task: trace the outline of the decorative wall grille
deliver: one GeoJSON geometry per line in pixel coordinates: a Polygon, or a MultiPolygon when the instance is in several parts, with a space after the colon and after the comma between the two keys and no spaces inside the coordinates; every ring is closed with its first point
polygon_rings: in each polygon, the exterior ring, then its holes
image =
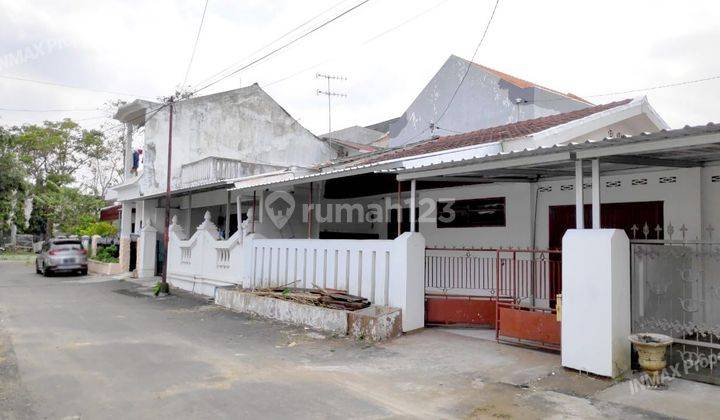
{"type": "Polygon", "coordinates": [[[659,178],[659,182],[660,184],[675,183],[677,182],[677,177],[675,176],[670,176],[668,177],[661,177],[659,178]]]}
{"type": "Polygon", "coordinates": [[[570,184],[565,184],[567,185],[561,185],[561,191],[570,191],[574,190],[574,185],[570,184]]]}
{"type": "Polygon", "coordinates": [[[631,185],[635,186],[640,185],[647,185],[647,178],[641,178],[637,179],[633,179],[631,182],[631,185]]]}
{"type": "Polygon", "coordinates": [[[642,241],[631,241],[631,293],[632,333],[660,333],[673,337],[674,343],[668,355],[668,364],[683,373],[682,378],[720,384],[720,275],[720,243],[707,241],[650,240],[642,241]]]}

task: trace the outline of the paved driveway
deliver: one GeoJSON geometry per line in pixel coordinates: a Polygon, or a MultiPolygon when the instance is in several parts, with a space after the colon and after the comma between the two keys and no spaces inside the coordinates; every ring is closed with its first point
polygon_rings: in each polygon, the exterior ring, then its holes
{"type": "Polygon", "coordinates": [[[650,413],[582,397],[607,387],[609,383],[559,370],[557,355],[512,347],[450,333],[440,329],[424,330],[381,345],[372,345],[234,313],[185,294],[159,299],[147,296],[147,289],[133,283],[94,277],[44,277],[33,274],[32,266],[21,263],[0,262],[0,406],[3,418],[350,418],[470,418],[573,416],[604,418],[609,416],[648,417],[650,413]]]}

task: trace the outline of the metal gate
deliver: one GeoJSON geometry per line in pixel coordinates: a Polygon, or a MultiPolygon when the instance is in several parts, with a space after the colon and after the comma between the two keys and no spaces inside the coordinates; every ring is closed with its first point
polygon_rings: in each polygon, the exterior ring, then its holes
{"type": "Polygon", "coordinates": [[[631,299],[632,329],[634,333],[651,332],[665,334],[674,338],[674,343],[668,355],[669,362],[684,378],[705,382],[720,384],[720,265],[720,242],[698,241],[643,240],[631,242],[631,299]]]}
{"type": "Polygon", "coordinates": [[[560,251],[483,248],[426,248],[425,273],[426,303],[426,325],[457,325],[490,327],[496,329],[496,340],[504,342],[558,350],[560,343],[560,323],[556,320],[555,297],[561,290],[561,270],[560,251]]]}

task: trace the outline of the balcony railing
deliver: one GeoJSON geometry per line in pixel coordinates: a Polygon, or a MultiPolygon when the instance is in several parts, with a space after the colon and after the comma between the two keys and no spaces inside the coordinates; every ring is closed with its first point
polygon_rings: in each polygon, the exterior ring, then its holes
{"type": "Polygon", "coordinates": [[[239,160],[216,157],[207,157],[197,161],[182,165],[181,170],[180,179],[181,185],[176,185],[175,187],[187,188],[240,177],[243,175],[243,162],[239,160]]]}

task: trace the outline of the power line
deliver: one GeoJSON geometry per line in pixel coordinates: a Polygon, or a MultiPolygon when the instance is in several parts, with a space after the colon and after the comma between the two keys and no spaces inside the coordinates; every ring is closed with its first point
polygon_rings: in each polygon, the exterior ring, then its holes
{"type": "MultiPolygon", "coordinates": [[[[644,92],[661,89],[682,86],[704,82],[716,80],[720,79],[720,75],[714,75],[714,76],[677,82],[663,84],[642,88],[619,91],[599,94],[587,95],[583,95],[582,98],[594,98],[618,95],[624,94],[644,92]]],[[[553,102],[563,100],[567,100],[567,98],[558,98],[552,99],[534,101],[530,101],[530,103],[548,102],[553,102]]]]}
{"type": "Polygon", "coordinates": [[[355,10],[371,0],[364,0],[359,3],[328,20],[288,42],[245,65],[241,67],[213,82],[207,84],[200,88],[192,92],[193,95],[241,71],[269,57],[293,44],[330,24],[355,10]]]}
{"type": "Polygon", "coordinates": [[[487,34],[494,17],[499,4],[500,0],[496,0],[490,16],[484,30],[479,42],[478,43],[471,58],[468,63],[466,70],[451,97],[445,108],[439,117],[435,122],[440,122],[446,113],[450,106],[454,100],[459,90],[467,76],[472,65],[474,61],[478,51],[484,40],[487,34]]]}
{"type": "Polygon", "coordinates": [[[239,60],[229,66],[210,76],[197,83],[200,84],[206,83],[209,81],[231,69],[263,50],[283,39],[294,32],[307,25],[321,16],[334,9],[340,5],[349,1],[350,0],[343,0],[338,2],[307,20],[298,25],[281,35],[281,36],[266,44],[239,60]]]}
{"type": "Polygon", "coordinates": [[[108,128],[100,132],[104,134],[108,132],[124,126],[124,124],[138,122],[144,118],[145,122],[149,121],[161,110],[169,105],[169,103],[165,103],[148,112],[152,112],[152,114],[146,117],[148,111],[145,113],[132,118],[124,122],[108,128]]]}
{"type": "Polygon", "coordinates": [[[60,87],[73,89],[90,91],[109,94],[124,96],[130,96],[140,98],[150,98],[142,95],[131,93],[90,88],[82,87],[47,81],[25,78],[21,77],[4,75],[0,75],[0,78],[5,79],[17,81],[47,85],[60,87]]]}
{"type": "Polygon", "coordinates": [[[475,49],[471,59],[468,61],[468,65],[464,74],[453,93],[449,101],[440,116],[435,122],[432,122],[426,127],[406,141],[405,144],[408,144],[425,133],[429,130],[433,131],[437,128],[437,124],[445,115],[453,101],[465,79],[474,61],[478,51],[487,34],[489,28],[491,24],[500,1],[501,0],[496,0],[496,1],[482,35],[475,49]]]}
{"type": "MultiPolygon", "coordinates": [[[[445,3],[450,0],[442,0],[430,8],[429,8],[409,18],[401,23],[390,28],[368,39],[357,45],[355,48],[364,46],[380,38],[421,17],[445,3]]],[[[262,85],[264,87],[268,87],[285,81],[316,68],[337,58],[339,56],[335,56],[317,63],[284,77],[262,85]]]]}
{"type": "Polygon", "coordinates": [[[14,108],[0,107],[0,111],[11,112],[36,112],[40,113],[49,112],[84,112],[99,111],[99,108],[85,109],[68,108],[48,109],[36,109],[18,108],[14,108]]]}
{"type": "Polygon", "coordinates": [[[642,92],[666,88],[686,85],[708,81],[720,79],[720,75],[716,75],[710,77],[679,82],[659,85],[638,89],[614,92],[610,93],[590,95],[585,97],[599,97],[617,95],[622,94],[642,92]]]}
{"type": "Polygon", "coordinates": [[[190,58],[185,75],[182,85],[184,86],[187,80],[194,58],[199,40],[202,29],[209,0],[206,0],[202,15],[196,37],[190,58]]]}

